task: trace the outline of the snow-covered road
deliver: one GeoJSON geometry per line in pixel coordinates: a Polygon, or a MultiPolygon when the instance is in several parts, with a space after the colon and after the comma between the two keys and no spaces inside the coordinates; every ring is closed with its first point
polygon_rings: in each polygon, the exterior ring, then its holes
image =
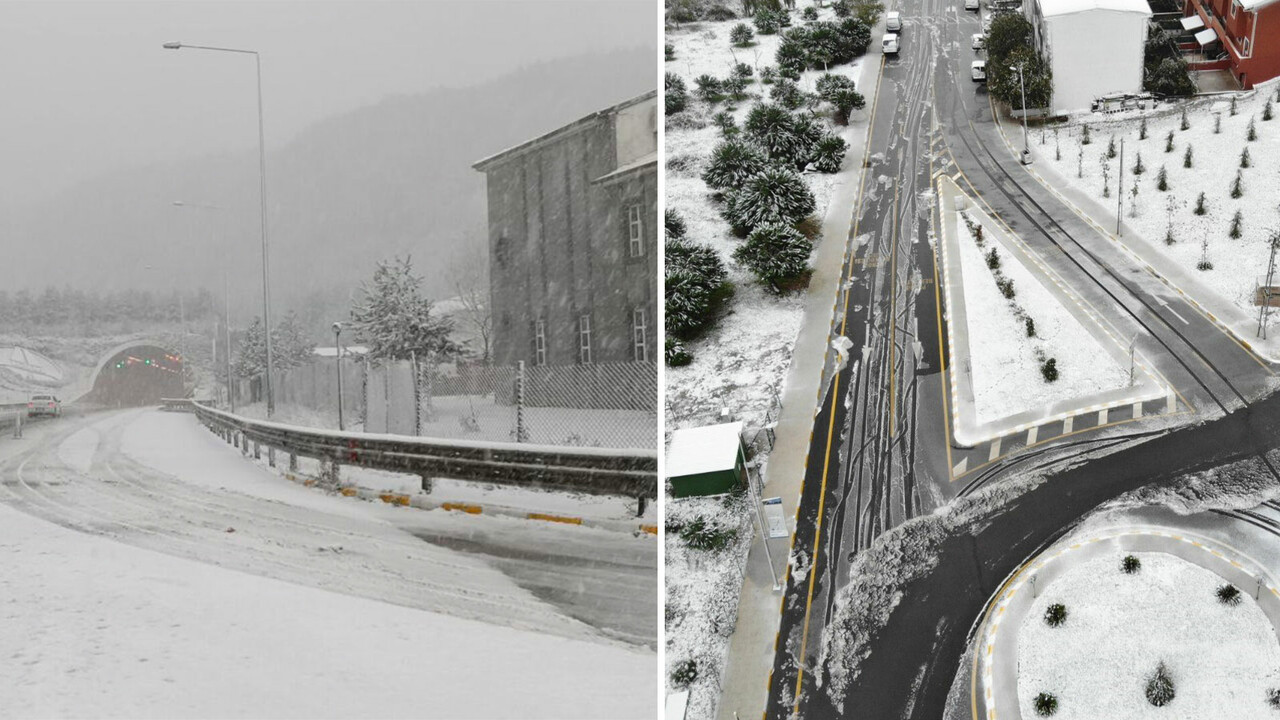
{"type": "Polygon", "coordinates": [[[252,463],[199,427],[192,416],[133,410],[69,419],[32,428],[25,439],[0,442],[0,675],[11,680],[0,702],[0,715],[522,716],[653,716],[655,708],[656,542],[618,533],[392,507],[329,495],[293,484],[252,463]]]}

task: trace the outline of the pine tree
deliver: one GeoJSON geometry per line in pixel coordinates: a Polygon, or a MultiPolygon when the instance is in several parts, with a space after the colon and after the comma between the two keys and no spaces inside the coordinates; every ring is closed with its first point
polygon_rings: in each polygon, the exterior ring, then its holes
{"type": "Polygon", "coordinates": [[[814,196],[800,175],[784,168],[773,166],[765,169],[748,179],[741,188],[728,196],[725,214],[737,233],[747,233],[759,226],[768,223],[795,225],[813,213],[816,206],[814,196]]]}
{"type": "Polygon", "coordinates": [[[1262,121],[1269,121],[1273,119],[1273,104],[1272,100],[1269,96],[1263,108],[1262,121]]]}
{"type": "Polygon", "coordinates": [[[800,276],[808,270],[809,257],[812,251],[812,243],[801,233],[789,225],[778,223],[765,223],[752,231],[744,244],[735,250],[734,258],[745,265],[759,280],[775,292],[780,291],[786,282],[800,276]]]}
{"type": "Polygon", "coordinates": [[[1109,177],[1109,166],[1105,161],[1102,166],[1102,173],[1104,184],[1102,194],[1104,198],[1110,198],[1109,177]]]}
{"type": "Polygon", "coordinates": [[[367,357],[372,360],[406,360],[413,356],[424,357],[432,353],[440,357],[455,356],[460,348],[449,338],[453,328],[452,320],[434,315],[431,300],[421,295],[422,278],[413,273],[411,256],[379,262],[371,281],[362,283],[360,299],[351,310],[351,322],[357,338],[368,347],[367,357]]]}
{"type": "Polygon", "coordinates": [[[294,311],[289,310],[272,332],[272,363],[275,370],[287,370],[311,361],[314,357],[315,343],[309,339],[294,311]]]}
{"type": "Polygon", "coordinates": [[[1251,163],[1251,159],[1248,148],[1246,146],[1242,151],[1239,164],[1240,168],[1249,168],[1251,163]]]}
{"type": "Polygon", "coordinates": [[[1143,116],[1140,122],[1139,135],[1139,140],[1143,140],[1147,139],[1148,135],[1147,118],[1143,116]]]}
{"type": "Polygon", "coordinates": [[[1185,150],[1183,160],[1183,168],[1193,168],[1193,154],[1191,145],[1189,143],[1185,150]]]}
{"type": "Polygon", "coordinates": [[[1203,216],[1207,213],[1205,193],[1203,191],[1199,193],[1194,211],[1194,214],[1198,216],[1203,216]]]}
{"type": "Polygon", "coordinates": [[[1214,134],[1220,134],[1221,130],[1221,118],[1220,113],[1214,113],[1214,134]]]}
{"type": "Polygon", "coordinates": [[[1237,113],[1237,99],[1234,95],[1231,99],[1229,112],[1231,116],[1235,116],[1237,113]]]}
{"type": "Polygon", "coordinates": [[[1077,163],[1077,177],[1082,179],[1083,175],[1083,148],[1079,148],[1078,152],[1077,163]]]}
{"type": "Polygon", "coordinates": [[[1187,115],[1186,107],[1184,105],[1181,112],[1180,128],[1183,131],[1189,130],[1190,126],[1187,115]]]}
{"type": "Polygon", "coordinates": [[[1081,145],[1088,145],[1092,143],[1091,136],[1089,126],[1083,124],[1082,128],[1081,145]]]}
{"type": "Polygon", "coordinates": [[[1116,158],[1117,154],[1114,135],[1111,135],[1109,139],[1108,147],[1106,152],[1106,156],[1108,159],[1112,159],[1116,158]]]}
{"type": "Polygon", "coordinates": [[[1231,221],[1229,232],[1229,236],[1233,239],[1239,239],[1242,234],[1241,223],[1242,225],[1242,212],[1237,209],[1231,221]]]}
{"type": "Polygon", "coordinates": [[[767,164],[766,156],[750,142],[734,139],[728,139],[720,143],[713,149],[702,177],[708,186],[713,189],[732,189],[740,187],[747,179],[763,170],[767,164]]]}
{"type": "Polygon", "coordinates": [[[1137,151],[1135,163],[1133,167],[1133,174],[1140,175],[1144,173],[1146,169],[1142,161],[1141,153],[1137,151]]]}
{"type": "Polygon", "coordinates": [[[1169,188],[1167,180],[1167,173],[1165,167],[1162,165],[1158,174],[1157,185],[1158,190],[1162,192],[1168,191],[1169,188]]]}
{"type": "Polygon", "coordinates": [[[1237,169],[1237,174],[1231,186],[1230,196],[1234,199],[1238,199],[1243,196],[1242,177],[1242,171],[1237,169]]]}
{"type": "Polygon", "coordinates": [[[1169,153],[1173,152],[1174,148],[1174,133],[1171,129],[1166,137],[1165,152],[1169,153]]]}
{"type": "Polygon", "coordinates": [[[1247,129],[1247,133],[1246,137],[1247,141],[1252,142],[1257,140],[1257,134],[1254,120],[1255,119],[1251,118],[1247,129]]]}
{"type": "Polygon", "coordinates": [[[234,375],[239,378],[253,378],[262,374],[266,366],[266,351],[265,336],[261,318],[255,317],[250,325],[245,331],[239,345],[233,368],[234,375]]]}
{"type": "Polygon", "coordinates": [[[1152,706],[1162,707],[1172,702],[1175,696],[1175,691],[1172,679],[1164,663],[1160,661],[1154,673],[1148,680],[1145,690],[1145,695],[1152,706]]]}

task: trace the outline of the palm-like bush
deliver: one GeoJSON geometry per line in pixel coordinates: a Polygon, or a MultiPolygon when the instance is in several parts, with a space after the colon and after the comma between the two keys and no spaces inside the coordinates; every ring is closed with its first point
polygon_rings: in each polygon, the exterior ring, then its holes
{"type": "Polygon", "coordinates": [[[1065,623],[1068,616],[1067,610],[1063,604],[1059,603],[1055,603],[1047,606],[1044,618],[1045,622],[1051,627],[1058,627],[1065,623]]]}
{"type": "Polygon", "coordinates": [[[839,171],[848,147],[847,143],[837,135],[829,134],[821,138],[814,146],[813,157],[814,168],[820,172],[827,173],[834,173],[839,171]]]}
{"type": "Polygon", "coordinates": [[[688,95],[686,86],[680,77],[672,73],[665,73],[665,110],[667,115],[678,113],[684,110],[687,104],[688,95]]]}
{"type": "Polygon", "coordinates": [[[749,234],[747,241],[734,252],[734,258],[745,265],[760,281],[774,291],[779,291],[784,283],[801,275],[808,270],[808,262],[812,249],[811,241],[789,224],[777,223],[766,223],[758,227],[749,234]]]}
{"type": "Polygon", "coordinates": [[[730,40],[733,45],[741,47],[745,47],[751,44],[754,39],[754,32],[751,27],[744,23],[739,23],[734,26],[730,32],[730,40]]]}
{"type": "Polygon", "coordinates": [[[741,189],[729,195],[725,214],[737,232],[745,233],[767,223],[777,223],[795,225],[813,213],[816,206],[814,196],[800,176],[789,170],[774,166],[765,169],[746,180],[741,189]]]}
{"type": "Polygon", "coordinates": [[[735,139],[720,142],[711,153],[708,165],[702,176],[707,185],[714,189],[736,189],[743,185],[747,179],[763,170],[768,162],[765,156],[753,143],[735,139]]]}
{"type": "Polygon", "coordinates": [[[811,123],[807,123],[804,118],[799,118],[780,105],[773,103],[760,103],[752,108],[743,124],[744,130],[764,151],[769,159],[796,167],[802,167],[808,160],[812,145],[817,139],[811,131],[811,123]]]}
{"type": "Polygon", "coordinates": [[[1053,694],[1041,692],[1034,699],[1033,704],[1036,714],[1043,717],[1051,716],[1056,713],[1058,706],[1058,700],[1053,694]]]}
{"type": "Polygon", "coordinates": [[[1128,555],[1122,560],[1121,567],[1122,571],[1126,574],[1135,574],[1140,570],[1141,564],[1140,559],[1133,555],[1128,555]]]}

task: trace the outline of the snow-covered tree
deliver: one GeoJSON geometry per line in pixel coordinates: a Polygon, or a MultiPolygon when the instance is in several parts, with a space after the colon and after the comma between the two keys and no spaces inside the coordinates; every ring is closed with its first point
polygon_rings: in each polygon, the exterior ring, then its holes
{"type": "Polygon", "coordinates": [[[1146,697],[1151,705],[1158,707],[1162,707],[1172,702],[1175,696],[1175,690],[1172,678],[1165,664],[1160,661],[1155,671],[1148,679],[1145,690],[1146,697]]]}
{"type": "Polygon", "coordinates": [[[1184,151],[1183,162],[1183,168],[1193,168],[1193,154],[1192,147],[1189,143],[1184,151]]]}
{"type": "Polygon", "coordinates": [[[1257,140],[1257,135],[1255,122],[1253,118],[1251,118],[1247,128],[1246,139],[1249,143],[1257,140]]]}
{"type": "Polygon", "coordinates": [[[1136,157],[1134,165],[1132,169],[1134,175],[1140,175],[1144,173],[1146,169],[1142,159],[1141,153],[1140,151],[1136,153],[1136,157]]]}
{"type": "Polygon", "coordinates": [[[265,335],[261,319],[256,316],[241,338],[234,362],[234,374],[240,378],[251,378],[262,374],[266,367],[266,348],[265,335]]]}
{"type": "Polygon", "coordinates": [[[669,336],[683,340],[690,339],[713,322],[720,304],[727,296],[730,289],[726,282],[727,274],[719,255],[710,247],[668,238],[664,259],[666,327],[669,336]]]}
{"type": "Polygon", "coordinates": [[[432,301],[421,294],[422,279],[413,273],[411,257],[405,257],[378,264],[371,281],[362,283],[360,299],[351,311],[351,323],[356,337],[368,347],[368,357],[372,360],[407,360],[412,356],[423,357],[433,353],[440,358],[455,355],[460,348],[450,339],[453,328],[452,320],[434,315],[432,301]]]}
{"type": "Polygon", "coordinates": [[[666,240],[679,240],[684,238],[686,234],[687,228],[685,221],[674,208],[666,207],[664,215],[664,231],[666,240]]]}
{"type": "Polygon", "coordinates": [[[1238,169],[1234,180],[1231,185],[1230,196],[1234,199],[1239,199],[1243,194],[1242,175],[1242,171],[1238,169]]]}
{"type": "Polygon", "coordinates": [[[707,185],[714,189],[735,189],[741,187],[747,179],[763,170],[767,164],[767,160],[763,152],[750,142],[730,138],[720,143],[712,150],[707,167],[702,176],[707,185]]]}
{"type": "Polygon", "coordinates": [[[1205,193],[1203,191],[1199,193],[1193,213],[1198,216],[1203,216],[1207,214],[1206,201],[1205,193]]]}
{"type": "Polygon", "coordinates": [[[745,23],[739,23],[734,26],[730,32],[730,39],[732,44],[739,47],[746,47],[753,43],[755,32],[745,23]]]}
{"type": "Polygon", "coordinates": [[[312,360],[314,356],[315,343],[307,336],[295,312],[291,310],[285,314],[272,333],[272,361],[275,370],[285,370],[299,366],[312,360]]]}
{"type": "Polygon", "coordinates": [[[788,224],[778,223],[767,223],[759,226],[749,234],[746,242],[735,250],[734,258],[745,265],[760,281],[774,291],[779,291],[784,283],[799,276],[808,270],[808,262],[812,249],[812,243],[801,233],[788,224]]]}
{"type": "Polygon", "coordinates": [[[1140,120],[1139,135],[1139,140],[1145,140],[1148,136],[1148,132],[1147,119],[1144,115],[1140,120]]]}
{"type": "Polygon", "coordinates": [[[1233,239],[1239,239],[1242,234],[1242,212],[1237,208],[1232,218],[1229,230],[1229,236],[1233,239]]]}
{"type": "Polygon", "coordinates": [[[722,98],[722,90],[720,80],[708,74],[703,74],[695,79],[696,93],[699,98],[709,103],[714,103],[718,101],[722,98]]]}
{"type": "Polygon", "coordinates": [[[672,73],[666,73],[664,85],[665,111],[668,116],[683,111],[687,105],[688,95],[687,89],[683,81],[679,76],[672,73]]]}
{"type": "Polygon", "coordinates": [[[816,205],[814,196],[802,178],[794,172],[778,167],[769,167],[748,179],[739,190],[730,194],[727,199],[726,217],[738,232],[745,233],[767,223],[797,224],[814,212],[816,205]]]}
{"type": "Polygon", "coordinates": [[[1167,135],[1166,139],[1165,150],[1166,153],[1171,153],[1174,149],[1174,133],[1171,129],[1167,135]]]}
{"type": "Polygon", "coordinates": [[[840,136],[833,134],[827,134],[817,142],[814,148],[813,160],[814,170],[825,173],[834,173],[839,171],[848,147],[847,143],[840,136]]]}
{"type": "Polygon", "coordinates": [[[780,105],[772,103],[761,103],[754,106],[749,112],[743,126],[744,132],[763,149],[770,160],[783,163],[799,168],[808,160],[812,144],[817,139],[810,136],[799,121],[798,117],[780,105]]]}
{"type": "Polygon", "coordinates": [[[1251,157],[1248,149],[1246,146],[1242,151],[1239,162],[1239,168],[1249,168],[1251,164],[1251,157]]]}
{"type": "Polygon", "coordinates": [[[1167,172],[1164,166],[1162,164],[1157,177],[1157,189],[1163,192],[1168,191],[1169,187],[1167,179],[1167,172]]]}

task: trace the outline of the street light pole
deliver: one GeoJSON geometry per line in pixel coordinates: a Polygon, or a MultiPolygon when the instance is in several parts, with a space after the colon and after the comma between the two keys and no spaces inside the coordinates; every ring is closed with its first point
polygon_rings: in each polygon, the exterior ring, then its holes
{"type": "Polygon", "coordinates": [[[343,327],[341,322],[334,322],[332,326],[335,336],[335,346],[337,389],[338,422],[340,431],[344,431],[343,406],[342,375],[342,367],[341,363],[342,351],[340,336],[343,327]]]}
{"type": "MultiPolygon", "coordinates": [[[[229,410],[233,413],[235,411],[231,353],[232,352],[229,303],[228,262],[224,260],[222,264],[222,269],[224,292],[224,322],[226,366],[226,385],[229,410]]],[[[217,205],[206,203],[189,203],[179,200],[172,203],[175,207],[190,208],[220,212],[224,209],[217,205]]],[[[216,224],[210,222],[210,244],[214,249],[218,248],[216,224]]],[[[216,355],[214,360],[216,364],[216,355]]]]}
{"type": "Polygon", "coordinates": [[[191,49],[254,55],[257,85],[260,186],[260,210],[263,280],[263,314],[266,355],[265,388],[267,403],[267,418],[274,414],[274,398],[272,388],[273,357],[271,337],[271,321],[269,279],[269,248],[267,210],[265,147],[260,56],[257,51],[240,49],[184,44],[175,41],[163,44],[163,49],[191,49]]]}

